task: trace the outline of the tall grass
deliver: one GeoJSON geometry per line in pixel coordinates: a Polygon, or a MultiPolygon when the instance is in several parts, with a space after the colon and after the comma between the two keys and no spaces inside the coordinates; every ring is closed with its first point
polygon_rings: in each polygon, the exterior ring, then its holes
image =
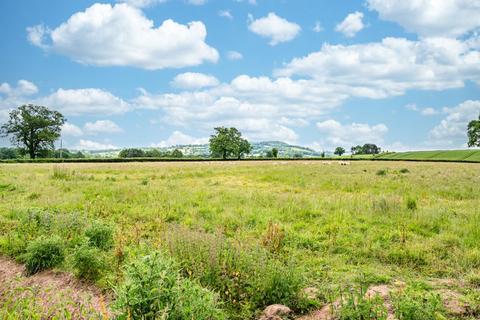
{"type": "MultiPolygon", "coordinates": [[[[480,184],[477,164],[371,162],[354,162],[349,166],[300,161],[286,164],[278,162],[188,163],[63,164],[56,177],[51,165],[0,165],[0,186],[9,186],[0,189],[0,253],[19,259],[24,256],[30,243],[39,238],[59,237],[66,260],[56,267],[81,275],[80,264],[74,265],[74,256],[79,249],[87,245],[82,259],[83,267],[100,250],[108,266],[92,279],[107,290],[125,282],[124,267],[136,261],[139,248],[146,247],[153,251],[164,250],[177,265],[179,277],[218,295],[219,305],[229,319],[252,318],[265,306],[272,303],[284,303],[299,314],[313,306],[302,294],[304,288],[346,287],[356,283],[356,274],[367,273],[372,283],[400,278],[406,282],[424,280],[434,277],[452,279],[468,286],[465,290],[466,301],[478,301],[472,289],[478,281],[472,270],[480,269],[480,213],[478,203],[480,184]],[[387,175],[376,175],[377,170],[385,170],[387,175]]],[[[313,304],[326,302],[321,293],[313,304]]]]}

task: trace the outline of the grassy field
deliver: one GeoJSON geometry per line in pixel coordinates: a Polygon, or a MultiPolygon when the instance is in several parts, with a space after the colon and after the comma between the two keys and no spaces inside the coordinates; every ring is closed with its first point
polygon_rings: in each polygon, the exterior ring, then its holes
{"type": "MultiPolygon", "coordinates": [[[[168,313],[170,319],[214,319],[253,319],[268,304],[281,303],[293,309],[298,316],[344,296],[344,311],[335,315],[339,319],[361,319],[362,306],[371,306],[373,302],[350,297],[347,293],[358,292],[373,284],[387,284],[398,288],[391,293],[398,319],[479,319],[480,308],[480,164],[355,161],[345,167],[336,163],[300,161],[293,162],[273,161],[264,162],[140,163],[16,164],[0,164],[0,255],[13,257],[33,269],[38,248],[61,248],[63,257],[54,267],[77,275],[108,291],[115,290],[115,312],[127,318],[139,318],[135,312],[149,306],[128,304],[136,294],[147,300],[148,293],[139,293],[138,279],[144,277],[142,290],[154,289],[156,283],[164,283],[169,290],[159,294],[169,308],[155,311],[168,313]],[[437,302],[444,292],[454,295],[464,309],[454,311],[437,302]]],[[[0,312],[21,312],[5,306],[0,312]]],[[[422,152],[424,158],[439,157],[422,152]]]]}
{"type": "Polygon", "coordinates": [[[389,160],[423,160],[446,161],[457,161],[476,162],[480,162],[480,149],[474,150],[451,150],[429,151],[414,151],[410,152],[390,153],[380,155],[375,157],[376,159],[389,160]]]}

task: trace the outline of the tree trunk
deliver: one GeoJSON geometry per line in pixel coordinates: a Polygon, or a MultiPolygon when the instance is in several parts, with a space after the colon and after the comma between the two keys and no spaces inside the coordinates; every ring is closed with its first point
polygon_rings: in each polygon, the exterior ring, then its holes
{"type": "Polygon", "coordinates": [[[31,159],[35,159],[36,153],[35,155],[35,150],[33,148],[29,148],[29,154],[31,159]]]}

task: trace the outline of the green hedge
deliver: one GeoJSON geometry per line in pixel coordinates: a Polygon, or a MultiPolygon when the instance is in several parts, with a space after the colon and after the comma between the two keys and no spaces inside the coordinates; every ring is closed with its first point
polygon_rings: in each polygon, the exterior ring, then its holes
{"type": "Polygon", "coordinates": [[[349,158],[347,157],[329,157],[323,158],[319,157],[297,158],[256,158],[234,159],[229,159],[225,160],[217,158],[77,158],[65,159],[51,158],[29,159],[14,159],[0,160],[0,163],[113,163],[136,162],[203,162],[226,161],[402,161],[425,162],[445,162],[480,163],[480,160],[474,159],[471,160],[467,159],[421,159],[385,157],[383,154],[379,156],[366,158],[358,157],[349,158]]]}

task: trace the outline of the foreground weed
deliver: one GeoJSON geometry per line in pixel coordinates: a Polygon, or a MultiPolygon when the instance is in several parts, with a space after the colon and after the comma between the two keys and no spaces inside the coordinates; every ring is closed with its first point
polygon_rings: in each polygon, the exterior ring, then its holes
{"type": "Polygon", "coordinates": [[[63,262],[64,258],[63,245],[61,240],[55,236],[51,238],[40,238],[34,241],[27,247],[26,252],[23,258],[25,262],[26,272],[29,275],[54,267],[58,265],[63,262]]]}
{"type": "Polygon", "coordinates": [[[206,234],[201,232],[190,231],[182,228],[177,228],[167,233],[166,238],[167,248],[172,256],[179,262],[186,276],[196,279],[204,286],[215,289],[226,303],[230,318],[235,319],[251,318],[255,310],[263,308],[268,305],[277,303],[285,304],[294,309],[300,310],[306,306],[304,299],[299,293],[304,286],[304,280],[298,268],[290,262],[280,260],[266,250],[253,246],[243,246],[233,243],[222,236],[206,234]]]}
{"type": "Polygon", "coordinates": [[[107,250],[113,247],[113,228],[108,225],[96,222],[92,225],[85,231],[85,235],[89,240],[89,244],[102,250],[107,250]]]}
{"type": "Polygon", "coordinates": [[[444,309],[441,298],[438,294],[416,291],[412,289],[407,289],[406,291],[398,292],[392,295],[392,299],[396,317],[400,320],[434,320],[445,319],[442,314],[444,309]]]}
{"type": "Polygon", "coordinates": [[[77,248],[73,254],[72,265],[75,270],[76,277],[83,279],[91,281],[95,281],[99,279],[103,272],[107,269],[107,265],[105,261],[104,257],[102,253],[99,249],[90,247],[85,245],[77,248]]]}
{"type": "Polygon", "coordinates": [[[187,319],[210,320],[225,319],[225,315],[219,307],[216,295],[212,292],[201,287],[193,281],[181,278],[175,264],[170,260],[157,253],[153,253],[137,260],[128,265],[125,272],[125,282],[116,288],[117,300],[115,306],[120,314],[118,319],[140,319],[144,320],[163,319],[172,319],[176,320],[187,319]]]}
{"type": "Polygon", "coordinates": [[[382,298],[378,295],[371,297],[367,296],[365,287],[360,287],[358,288],[352,288],[342,293],[339,302],[339,304],[334,313],[336,314],[337,319],[342,320],[387,320],[387,311],[382,298]]]}
{"type": "Polygon", "coordinates": [[[279,253],[283,246],[284,245],[285,233],[278,224],[273,223],[269,222],[265,235],[263,237],[262,242],[263,246],[273,253],[279,253]]]}
{"type": "Polygon", "coordinates": [[[52,179],[61,180],[71,180],[75,175],[75,171],[70,169],[58,166],[54,166],[56,167],[53,167],[53,172],[51,176],[52,179]]]}

